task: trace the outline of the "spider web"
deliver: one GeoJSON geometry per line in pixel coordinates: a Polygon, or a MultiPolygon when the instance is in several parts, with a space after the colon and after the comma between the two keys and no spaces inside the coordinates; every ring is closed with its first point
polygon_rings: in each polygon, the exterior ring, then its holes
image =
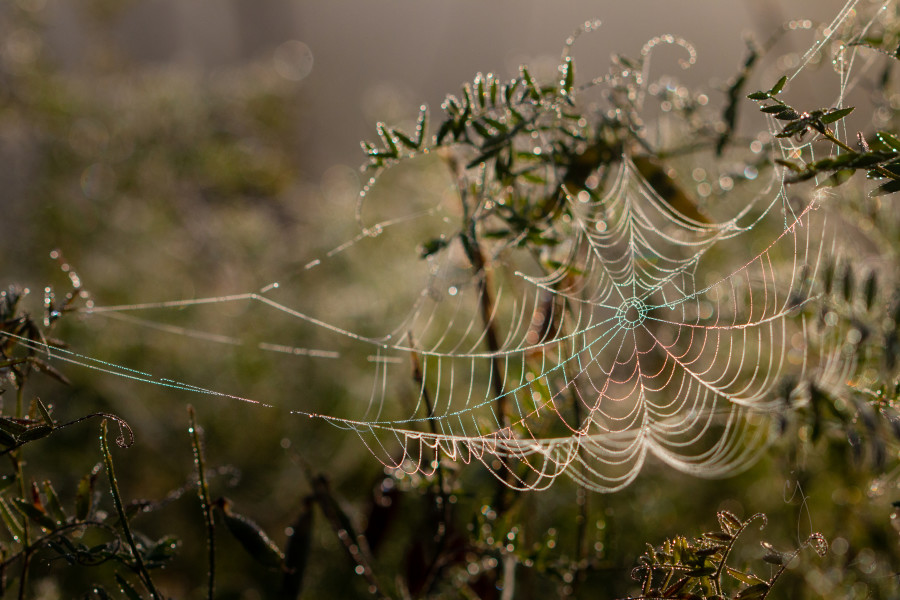
{"type": "MultiPolygon", "coordinates": [[[[505,484],[518,489],[541,489],[564,473],[591,490],[615,491],[631,483],[650,456],[679,470],[707,477],[725,476],[751,465],[765,448],[771,427],[765,416],[779,405],[778,388],[788,376],[799,376],[810,367],[804,351],[802,308],[816,299],[814,287],[818,265],[833,249],[822,217],[816,211],[820,195],[805,203],[787,197],[780,172],[750,201],[720,222],[683,215],[652,188],[627,152],[602,176],[609,182],[601,196],[565,194],[568,217],[556,227],[565,241],[540,259],[505,246],[491,247],[490,268],[474,273],[461,242],[455,240],[406,274],[421,281],[406,305],[393,302],[364,333],[339,323],[339,318],[302,312],[271,296],[276,284],[257,292],[220,297],[87,308],[84,313],[110,316],[188,336],[232,345],[238,339],[130,316],[141,311],[243,302],[257,303],[317,328],[335,347],[353,346],[351,351],[261,343],[260,350],[364,363],[371,373],[371,393],[351,415],[294,410],[356,433],[371,452],[391,468],[431,475],[443,461],[480,462],[505,484]]],[[[444,228],[455,210],[442,203],[420,212],[380,219],[308,267],[322,270],[337,254],[389,238],[398,227],[431,219],[444,228]]],[[[243,400],[247,398],[152,375],[47,346],[42,349],[53,357],[154,384],[243,400]]],[[[801,60],[796,76],[850,16],[857,2],[850,1],[801,60]]],[[[773,151],[784,158],[813,157],[811,144],[778,140],[773,151]]],[[[853,82],[847,75],[856,52],[850,51],[842,57],[837,107],[853,82]]]]}

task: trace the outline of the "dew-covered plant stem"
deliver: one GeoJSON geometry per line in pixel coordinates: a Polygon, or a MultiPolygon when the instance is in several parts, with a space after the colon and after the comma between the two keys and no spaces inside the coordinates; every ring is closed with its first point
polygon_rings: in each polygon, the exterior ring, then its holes
{"type": "Polygon", "coordinates": [[[192,405],[188,405],[189,423],[189,430],[198,476],[198,496],[200,500],[207,532],[208,560],[207,596],[209,600],[214,599],[215,581],[215,528],[208,484],[206,477],[205,460],[200,433],[195,421],[195,411],[192,405]]]}
{"type": "Polygon", "coordinates": [[[157,600],[161,598],[143,561],[142,556],[138,549],[126,515],[118,487],[111,453],[109,449],[107,434],[107,422],[105,418],[101,423],[101,432],[100,436],[101,446],[101,451],[110,485],[110,489],[123,532],[135,561],[136,570],[139,577],[153,599],[157,600]]]}

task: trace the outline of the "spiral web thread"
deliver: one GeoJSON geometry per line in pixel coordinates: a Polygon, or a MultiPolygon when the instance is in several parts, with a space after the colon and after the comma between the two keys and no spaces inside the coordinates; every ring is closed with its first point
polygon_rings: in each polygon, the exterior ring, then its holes
{"type": "MultiPolygon", "coordinates": [[[[797,313],[816,296],[813,287],[819,262],[831,251],[822,219],[816,215],[816,200],[800,205],[789,203],[779,176],[731,219],[716,224],[684,217],[649,186],[626,154],[602,199],[568,196],[567,241],[555,252],[552,273],[537,273],[524,262],[496,263],[490,283],[484,274],[473,278],[458,247],[430,257],[427,280],[410,307],[381,336],[362,335],[268,298],[266,291],[213,298],[90,308],[86,312],[130,319],[133,311],[252,301],[318,327],[326,333],[367,348],[373,371],[372,395],[361,414],[347,417],[294,410],[354,432],[387,467],[432,474],[441,460],[482,463],[504,483],[518,489],[543,489],[564,473],[591,490],[614,491],[629,485],[650,456],[678,470],[709,477],[723,476],[751,465],[765,445],[770,427],[764,416],[778,405],[776,389],[785,378],[808,370],[803,341],[805,323],[797,313]],[[412,387],[415,400],[405,412],[397,400],[398,390],[412,387]]],[[[245,398],[150,375],[44,345],[45,354],[126,377],[178,389],[240,399],[245,398]]],[[[787,140],[775,148],[783,157],[812,156],[812,145],[787,140]]],[[[334,359],[337,352],[261,344],[260,349],[334,359]]],[[[150,322],[143,324],[228,344],[237,340],[150,322]]],[[[851,0],[828,30],[834,32],[857,4],[851,0]]],[[[378,236],[389,235],[393,221],[376,224],[378,236]]],[[[839,101],[852,82],[842,69],[839,101]]],[[[347,245],[374,237],[370,228],[347,245]]]]}

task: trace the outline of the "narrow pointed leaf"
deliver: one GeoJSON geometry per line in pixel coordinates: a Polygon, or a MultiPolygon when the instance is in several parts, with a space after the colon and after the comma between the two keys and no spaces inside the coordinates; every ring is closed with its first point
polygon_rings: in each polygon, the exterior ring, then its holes
{"type": "Polygon", "coordinates": [[[717,518],[720,526],[723,531],[729,534],[733,534],[742,528],[742,523],[736,516],[728,511],[722,511],[717,512],[717,518]]]}
{"type": "Polygon", "coordinates": [[[48,409],[41,400],[37,397],[35,397],[34,401],[46,425],[52,427],[54,426],[54,422],[48,409]]]}
{"type": "Polygon", "coordinates": [[[880,196],[889,194],[894,193],[900,191],[900,180],[891,180],[891,181],[882,185],[875,189],[872,193],[873,196],[880,196]]]}
{"type": "Polygon", "coordinates": [[[855,172],[853,169],[844,169],[835,172],[819,184],[819,187],[836,187],[841,185],[850,179],[855,172]]]}
{"type": "Polygon", "coordinates": [[[786,120],[791,121],[799,119],[802,116],[794,110],[790,108],[785,108],[787,109],[781,111],[774,115],[775,118],[779,120],[786,120]]]}
{"type": "Polygon", "coordinates": [[[265,566],[276,569],[284,569],[284,555],[278,547],[258,525],[248,518],[231,510],[229,501],[222,499],[218,504],[228,529],[235,538],[252,557],[265,566]]]}
{"type": "Polygon", "coordinates": [[[47,511],[60,525],[66,522],[68,518],[57,494],[50,481],[46,479],[43,483],[44,494],[45,494],[47,501],[47,511]]]}
{"type": "Polygon", "coordinates": [[[396,138],[402,145],[410,149],[414,150],[418,148],[418,144],[410,137],[398,130],[396,129],[391,131],[392,136],[396,138]]]}
{"type": "Polygon", "coordinates": [[[51,518],[48,514],[40,509],[35,505],[22,498],[14,498],[13,503],[18,511],[41,527],[49,531],[55,530],[57,526],[55,519],[51,518]]]}
{"type": "Polygon", "coordinates": [[[663,596],[667,598],[673,597],[687,585],[690,581],[691,577],[683,577],[671,585],[663,592],[663,596]]]}
{"type": "Polygon", "coordinates": [[[725,543],[730,542],[734,539],[734,536],[727,533],[719,532],[709,532],[703,534],[702,537],[708,540],[725,543]]]}
{"type": "Polygon", "coordinates": [[[28,442],[43,438],[51,434],[53,430],[53,427],[48,425],[35,425],[37,426],[30,427],[18,436],[18,440],[21,442],[28,442]]]}
{"type": "Polygon", "coordinates": [[[28,429],[28,425],[19,421],[22,421],[13,419],[0,417],[0,430],[16,438],[21,434],[28,429]]]}
{"type": "Polygon", "coordinates": [[[20,543],[24,538],[24,526],[18,517],[14,514],[5,498],[0,497],[0,516],[15,541],[20,543]]]}
{"type": "Polygon", "coordinates": [[[486,107],[487,102],[485,84],[483,73],[477,73],[475,80],[475,96],[478,106],[483,109],[486,107]]]}
{"type": "Polygon", "coordinates": [[[787,76],[782,76],[776,83],[768,92],[769,95],[776,95],[781,92],[785,85],[787,81],[787,76]]]}
{"type": "Polygon", "coordinates": [[[876,137],[885,145],[891,150],[896,152],[900,152],[900,140],[892,134],[887,132],[881,131],[876,134],[876,137]]]}
{"type": "Polygon", "coordinates": [[[829,124],[837,121],[843,118],[852,113],[855,107],[847,107],[847,108],[835,110],[821,117],[821,122],[824,124],[829,124]]]}
{"type": "Polygon", "coordinates": [[[422,149],[425,144],[428,124],[428,113],[427,106],[423,105],[420,108],[420,112],[416,126],[416,149],[422,149]]]}
{"type": "Polygon", "coordinates": [[[574,84],[574,63],[572,57],[567,56],[564,63],[561,68],[562,75],[561,84],[561,92],[567,96],[571,96],[574,84]]]}
{"type": "Polygon", "coordinates": [[[82,478],[78,485],[76,493],[76,519],[79,521],[84,521],[88,519],[92,513],[94,498],[94,488],[98,473],[99,463],[93,470],[84,476],[82,478]]]}
{"type": "Polygon", "coordinates": [[[526,67],[522,65],[521,70],[522,78],[526,86],[528,93],[532,100],[537,100],[541,97],[538,89],[530,73],[526,67]]]}
{"type": "Polygon", "coordinates": [[[391,132],[383,122],[376,123],[376,131],[384,143],[386,156],[393,157],[398,157],[398,149],[391,132]]]}
{"type": "Polygon", "coordinates": [[[770,588],[769,583],[757,583],[759,584],[752,585],[742,590],[735,596],[735,600],[757,600],[765,597],[770,588]]]}

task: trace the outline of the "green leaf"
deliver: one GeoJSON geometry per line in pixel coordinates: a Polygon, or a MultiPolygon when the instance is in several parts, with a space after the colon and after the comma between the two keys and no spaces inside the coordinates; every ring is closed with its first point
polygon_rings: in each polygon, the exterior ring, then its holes
{"type": "Polygon", "coordinates": [[[768,94],[772,96],[776,95],[781,92],[785,85],[787,81],[787,76],[782,76],[776,83],[769,91],[768,94]]]}
{"type": "Polygon", "coordinates": [[[26,429],[26,430],[17,437],[20,442],[28,442],[43,438],[51,434],[53,430],[53,427],[48,425],[36,425],[26,429]]]}
{"type": "Polygon", "coordinates": [[[796,163],[782,159],[776,159],[775,161],[776,163],[785,167],[797,173],[801,173],[804,169],[802,166],[796,163]]]}
{"type": "Polygon", "coordinates": [[[702,537],[708,540],[725,543],[730,542],[734,539],[734,536],[730,534],[722,532],[707,532],[702,535],[702,537]]]}
{"type": "Polygon", "coordinates": [[[523,65],[520,70],[521,74],[529,95],[532,100],[538,100],[540,97],[540,93],[531,75],[526,66],[523,65]]]}
{"type": "Polygon", "coordinates": [[[41,400],[35,396],[34,401],[44,421],[48,426],[52,427],[54,426],[54,422],[48,409],[41,400]]]}
{"type": "Polygon", "coordinates": [[[876,188],[872,193],[873,196],[880,196],[889,194],[894,193],[900,191],[900,180],[892,180],[887,183],[876,188]]]}
{"type": "Polygon", "coordinates": [[[416,125],[416,149],[422,149],[425,144],[425,138],[427,134],[428,120],[428,113],[427,106],[423,105],[420,108],[420,113],[416,125]]]}
{"type": "Polygon", "coordinates": [[[221,511],[226,525],[229,531],[252,557],[262,564],[270,568],[279,569],[284,569],[284,555],[278,547],[258,525],[248,518],[231,510],[231,502],[226,499],[220,499],[217,504],[221,511]]]}
{"type": "Polygon", "coordinates": [[[561,91],[566,97],[571,97],[574,84],[574,63],[571,56],[567,56],[561,68],[560,66],[562,78],[560,82],[561,86],[561,91]]]}
{"type": "Polygon", "coordinates": [[[870,151],[865,153],[855,155],[853,154],[846,154],[841,156],[851,156],[852,158],[848,161],[847,166],[860,169],[872,167],[895,158],[895,154],[891,153],[870,151]]]}
{"type": "Polygon", "coordinates": [[[414,150],[418,148],[418,143],[408,136],[397,129],[393,129],[391,132],[392,136],[401,142],[402,145],[414,150]]]}
{"type": "Polygon", "coordinates": [[[475,98],[479,107],[483,109],[486,107],[487,103],[484,75],[479,72],[475,78],[475,98]]]}
{"type": "Polygon", "coordinates": [[[765,597],[770,588],[769,583],[758,583],[742,590],[735,596],[735,600],[757,600],[765,597]]]}
{"type": "Polygon", "coordinates": [[[852,113],[855,107],[846,107],[848,108],[839,109],[826,114],[820,118],[823,124],[829,124],[837,121],[843,118],[852,113]]]}
{"type": "Polygon", "coordinates": [[[20,543],[24,538],[24,526],[20,520],[14,515],[8,503],[5,498],[0,497],[0,516],[15,541],[20,543]]]}
{"type": "Polygon", "coordinates": [[[47,499],[47,508],[50,515],[56,520],[58,525],[64,524],[68,518],[56,492],[49,480],[44,480],[43,485],[44,493],[47,499]]]}
{"type": "Polygon", "coordinates": [[[17,419],[13,419],[2,417],[0,417],[0,431],[6,433],[15,438],[28,429],[29,425],[26,423],[20,422],[23,420],[17,419]]]}
{"type": "Polygon", "coordinates": [[[801,118],[801,114],[792,109],[786,106],[785,109],[774,115],[774,118],[781,120],[793,121],[801,118]]]}
{"type": "Polygon", "coordinates": [[[742,571],[726,566],[725,569],[728,574],[735,579],[747,585],[755,585],[764,581],[751,573],[746,573],[742,571]]]}
{"type": "Polygon", "coordinates": [[[453,126],[453,120],[447,120],[442,123],[435,138],[435,145],[440,146],[448,134],[451,133],[453,126]]]}
{"type": "Polygon", "coordinates": [[[835,172],[819,184],[819,187],[836,187],[843,184],[852,177],[855,172],[853,169],[843,169],[835,172]]]}
{"type": "Polygon", "coordinates": [[[476,132],[483,138],[487,140],[494,138],[495,132],[491,131],[485,124],[481,119],[475,119],[471,123],[476,132]]]}
{"type": "Polygon", "coordinates": [[[57,527],[57,522],[42,510],[35,505],[22,498],[13,498],[13,504],[18,511],[41,527],[49,531],[54,531],[57,527]]]}
{"type": "Polygon", "coordinates": [[[94,498],[94,487],[99,472],[100,464],[98,463],[90,472],[83,476],[77,487],[76,496],[76,519],[79,521],[84,521],[88,519],[92,513],[94,498]]]}
{"type": "Polygon", "coordinates": [[[770,94],[766,92],[761,91],[757,91],[748,95],[747,97],[752,100],[762,101],[770,98],[770,94]]]}
{"type": "Polygon", "coordinates": [[[900,152],[900,140],[892,134],[888,132],[881,131],[876,133],[876,138],[880,141],[890,149],[896,152],[900,152]]]}
{"type": "Polygon", "coordinates": [[[732,535],[741,529],[743,525],[740,520],[733,514],[725,510],[717,512],[717,518],[722,531],[732,535]]]}
{"type": "Polygon", "coordinates": [[[7,447],[15,446],[18,442],[16,438],[4,431],[0,430],[0,444],[7,447]]]}
{"type": "Polygon", "coordinates": [[[767,114],[775,114],[791,110],[789,107],[779,104],[769,105],[761,107],[760,111],[767,114]]]}
{"type": "Polygon", "coordinates": [[[393,138],[392,133],[383,122],[378,122],[376,125],[376,130],[379,136],[382,140],[384,142],[385,150],[384,156],[395,158],[399,154],[397,146],[393,138]]]}
{"type": "Polygon", "coordinates": [[[679,592],[684,589],[691,579],[690,577],[683,577],[671,585],[663,592],[663,596],[667,598],[673,597],[679,592]]]}

